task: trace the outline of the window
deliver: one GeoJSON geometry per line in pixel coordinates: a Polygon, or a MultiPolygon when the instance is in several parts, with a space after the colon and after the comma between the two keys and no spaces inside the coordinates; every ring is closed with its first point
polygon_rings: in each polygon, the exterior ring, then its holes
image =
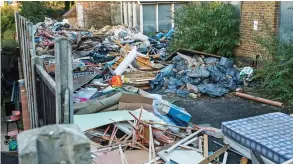
{"type": "Polygon", "coordinates": [[[181,4],[178,3],[174,4],[174,9],[175,11],[180,8],[182,8],[184,4],[181,4]]]}
{"type": "Polygon", "coordinates": [[[155,33],[156,31],[156,5],[143,5],[143,33],[146,34],[155,33]]]}
{"type": "Polygon", "coordinates": [[[172,24],[171,11],[172,11],[171,9],[172,5],[170,4],[159,4],[158,7],[158,17],[159,31],[163,30],[167,30],[168,31],[172,28],[172,24]]]}

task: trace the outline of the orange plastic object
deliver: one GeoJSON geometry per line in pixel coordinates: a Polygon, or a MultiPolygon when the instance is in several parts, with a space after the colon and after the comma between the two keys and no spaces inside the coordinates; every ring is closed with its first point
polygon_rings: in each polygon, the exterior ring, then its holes
{"type": "Polygon", "coordinates": [[[114,75],[116,76],[112,76],[110,84],[112,87],[121,87],[123,83],[122,82],[121,76],[119,75],[114,75]]]}

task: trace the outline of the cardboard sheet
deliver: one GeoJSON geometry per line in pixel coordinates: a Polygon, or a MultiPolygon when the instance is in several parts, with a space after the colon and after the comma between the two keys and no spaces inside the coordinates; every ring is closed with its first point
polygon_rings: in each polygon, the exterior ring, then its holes
{"type": "MultiPolygon", "coordinates": [[[[86,131],[94,128],[117,122],[129,120],[134,120],[134,117],[128,113],[130,112],[125,110],[126,111],[119,111],[103,112],[91,114],[78,115],[74,115],[74,124],[76,124],[82,131],[86,131]]],[[[142,109],[142,111],[141,120],[145,120],[157,122],[161,123],[165,123],[157,117],[152,113],[142,109]]],[[[140,113],[140,109],[138,109],[134,111],[130,111],[133,114],[138,118],[140,113]]]]}
{"type": "Polygon", "coordinates": [[[123,94],[119,102],[118,110],[133,110],[138,109],[142,107],[147,110],[149,111],[153,111],[153,107],[152,106],[153,100],[149,98],[138,95],[124,94],[123,94]]]}

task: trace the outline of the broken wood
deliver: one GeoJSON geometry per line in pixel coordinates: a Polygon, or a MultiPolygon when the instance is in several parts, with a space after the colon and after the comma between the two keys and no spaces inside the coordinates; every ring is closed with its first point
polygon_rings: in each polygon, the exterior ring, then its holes
{"type": "MultiPolygon", "coordinates": [[[[150,134],[149,139],[149,162],[151,162],[152,158],[151,156],[153,156],[154,160],[156,158],[156,154],[154,146],[154,142],[153,137],[152,128],[150,124],[149,127],[149,136],[150,134]]],[[[155,164],[158,162],[154,161],[155,164]]]]}
{"type": "Polygon", "coordinates": [[[212,161],[223,153],[231,147],[228,145],[226,145],[224,146],[211,155],[209,156],[198,164],[210,164],[208,163],[212,161]]]}
{"type": "Polygon", "coordinates": [[[121,159],[122,164],[127,164],[127,162],[122,149],[120,144],[119,147],[119,151],[121,159]]]}
{"type": "Polygon", "coordinates": [[[207,158],[208,156],[208,135],[206,134],[204,134],[204,148],[203,146],[204,150],[204,157],[207,158]]]}
{"type": "Polygon", "coordinates": [[[170,149],[165,150],[166,153],[168,153],[175,149],[176,148],[180,145],[187,141],[191,138],[195,136],[204,130],[201,130],[203,129],[199,130],[196,132],[181,140],[169,148],[170,149]]]}
{"type": "Polygon", "coordinates": [[[172,125],[164,124],[156,122],[142,121],[143,122],[149,124],[155,124],[165,126],[174,127],[182,129],[191,130],[198,130],[200,129],[196,128],[185,127],[172,125]]]}

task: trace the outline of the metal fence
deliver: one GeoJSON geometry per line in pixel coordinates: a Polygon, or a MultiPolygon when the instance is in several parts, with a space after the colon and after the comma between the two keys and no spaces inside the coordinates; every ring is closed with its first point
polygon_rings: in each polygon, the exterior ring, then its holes
{"type": "Polygon", "coordinates": [[[34,37],[35,32],[36,34],[36,27],[26,18],[20,15],[16,12],[15,14],[16,26],[20,48],[21,61],[27,95],[28,108],[30,115],[31,128],[35,128],[43,125],[65,123],[73,123],[73,97],[72,70],[71,45],[68,39],[63,37],[55,39],[55,46],[54,50],[55,54],[55,80],[48,74],[44,68],[43,60],[40,57],[36,55],[34,37]]]}

